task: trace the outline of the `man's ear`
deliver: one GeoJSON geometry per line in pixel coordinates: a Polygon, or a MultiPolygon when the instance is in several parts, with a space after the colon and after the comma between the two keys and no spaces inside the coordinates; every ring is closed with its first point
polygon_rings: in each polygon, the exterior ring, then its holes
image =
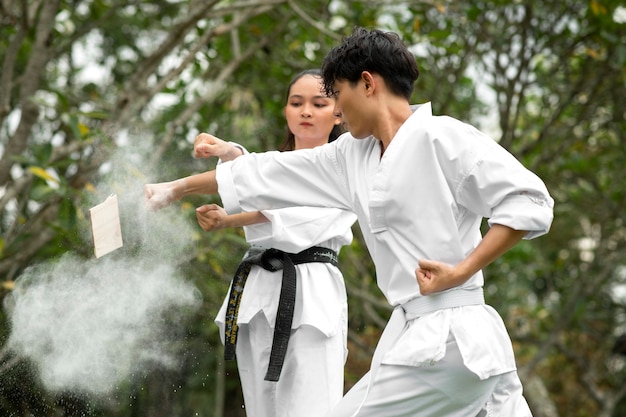
{"type": "Polygon", "coordinates": [[[361,76],[361,80],[362,80],[367,93],[370,93],[374,91],[376,87],[376,80],[372,73],[368,71],[362,71],[361,76]]]}

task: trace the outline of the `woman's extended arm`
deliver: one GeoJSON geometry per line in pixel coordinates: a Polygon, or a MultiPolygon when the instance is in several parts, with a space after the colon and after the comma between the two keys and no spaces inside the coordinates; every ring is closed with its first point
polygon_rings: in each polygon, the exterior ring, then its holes
{"type": "MultiPolygon", "coordinates": [[[[200,206],[196,210],[197,221],[202,228],[206,231],[210,231],[233,227],[241,227],[270,221],[266,217],[259,212],[248,212],[228,215],[223,208],[215,204],[200,206]]],[[[221,161],[231,161],[244,154],[243,149],[207,133],[201,133],[194,139],[194,156],[200,158],[208,158],[214,156],[219,157],[221,161]]]]}
{"type": "Polygon", "coordinates": [[[212,231],[232,227],[239,227],[262,223],[270,221],[260,212],[246,212],[229,215],[223,208],[216,204],[202,205],[196,209],[196,215],[199,225],[206,231],[212,231]]]}
{"type": "Polygon", "coordinates": [[[240,156],[244,153],[242,148],[233,145],[221,139],[206,133],[200,133],[194,140],[194,156],[197,158],[202,158],[217,157],[224,161],[230,161],[240,156]]]}

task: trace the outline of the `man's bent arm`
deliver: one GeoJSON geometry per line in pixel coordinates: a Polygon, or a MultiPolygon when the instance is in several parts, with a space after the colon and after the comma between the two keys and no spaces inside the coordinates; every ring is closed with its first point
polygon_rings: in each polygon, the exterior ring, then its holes
{"type": "Polygon", "coordinates": [[[426,295],[462,285],[473,275],[505,253],[519,242],[527,232],[513,229],[504,225],[494,224],[485,235],[477,247],[463,260],[454,266],[431,260],[420,260],[415,273],[422,294],[426,295]]]}

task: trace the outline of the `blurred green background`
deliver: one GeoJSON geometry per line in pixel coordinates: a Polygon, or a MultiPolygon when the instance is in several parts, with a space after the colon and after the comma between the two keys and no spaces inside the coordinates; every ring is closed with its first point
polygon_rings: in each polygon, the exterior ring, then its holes
{"type": "MultiPolygon", "coordinates": [[[[431,101],[435,114],[446,114],[471,123],[490,134],[544,180],[556,202],[554,227],[547,236],[521,243],[486,270],[486,298],[502,315],[513,339],[525,393],[536,417],[617,417],[626,415],[626,231],[625,218],[626,196],[626,6],[618,0],[444,1],[386,1],[248,0],[232,1],[2,0],[0,12],[0,299],[8,300],[28,266],[56,263],[63,254],[92,259],[88,208],[112,192],[139,196],[133,184],[170,180],[214,167],[215,161],[194,160],[191,155],[193,139],[201,130],[244,144],[250,151],[274,150],[286,134],[282,111],[287,83],[298,71],[319,66],[326,52],[357,25],[397,32],[415,54],[421,72],[412,101],[416,103],[431,101]],[[129,158],[124,165],[111,162],[121,154],[129,158]],[[135,180],[120,183],[120,172],[135,180]]],[[[174,261],[181,276],[200,291],[202,305],[171,325],[179,364],[129,377],[106,396],[97,398],[74,390],[49,391],[42,383],[34,365],[7,346],[12,331],[6,309],[0,310],[0,416],[149,416],[199,416],[232,417],[245,415],[235,364],[221,361],[221,343],[213,320],[246,244],[240,229],[206,233],[195,225],[194,207],[217,199],[187,198],[171,209],[191,227],[173,230],[191,245],[174,261]]],[[[371,353],[391,310],[376,286],[372,264],[355,225],[355,240],[340,256],[349,296],[350,351],[345,371],[347,389],[368,369],[371,353]]],[[[130,241],[113,256],[141,257],[141,241],[130,241]]]]}

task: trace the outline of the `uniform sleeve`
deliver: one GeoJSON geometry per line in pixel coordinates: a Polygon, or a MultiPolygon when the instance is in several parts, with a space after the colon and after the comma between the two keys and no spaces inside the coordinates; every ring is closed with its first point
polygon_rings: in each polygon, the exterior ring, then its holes
{"type": "MultiPolygon", "coordinates": [[[[250,153],[249,152],[244,146],[239,144],[235,142],[229,141],[227,143],[234,147],[238,149],[242,152],[242,155],[246,155],[250,153]]],[[[217,164],[218,166],[225,162],[220,157],[217,162],[217,164]]]]}
{"type": "MultiPolygon", "coordinates": [[[[262,212],[270,222],[244,227],[247,241],[253,245],[264,247],[272,247],[292,253],[296,253],[313,246],[319,245],[332,239],[336,239],[340,245],[348,244],[352,239],[351,225],[357,220],[355,215],[340,209],[328,208],[295,207],[276,210],[263,210],[262,212]]],[[[340,248],[330,248],[336,250],[340,248]]]]}
{"type": "Polygon", "coordinates": [[[467,169],[465,176],[461,178],[458,192],[463,205],[487,218],[489,225],[498,224],[507,226],[517,230],[528,230],[525,240],[537,237],[548,232],[552,223],[554,202],[542,180],[535,174],[526,168],[512,155],[501,146],[489,139],[484,145],[477,145],[482,151],[477,153],[472,166],[467,169]]]}
{"type": "Polygon", "coordinates": [[[252,153],[222,164],[217,167],[216,176],[220,196],[226,212],[257,211],[300,206],[337,208],[351,211],[350,198],[345,172],[345,165],[336,146],[338,141],[312,149],[306,149],[288,152],[278,152],[252,153]]]}

